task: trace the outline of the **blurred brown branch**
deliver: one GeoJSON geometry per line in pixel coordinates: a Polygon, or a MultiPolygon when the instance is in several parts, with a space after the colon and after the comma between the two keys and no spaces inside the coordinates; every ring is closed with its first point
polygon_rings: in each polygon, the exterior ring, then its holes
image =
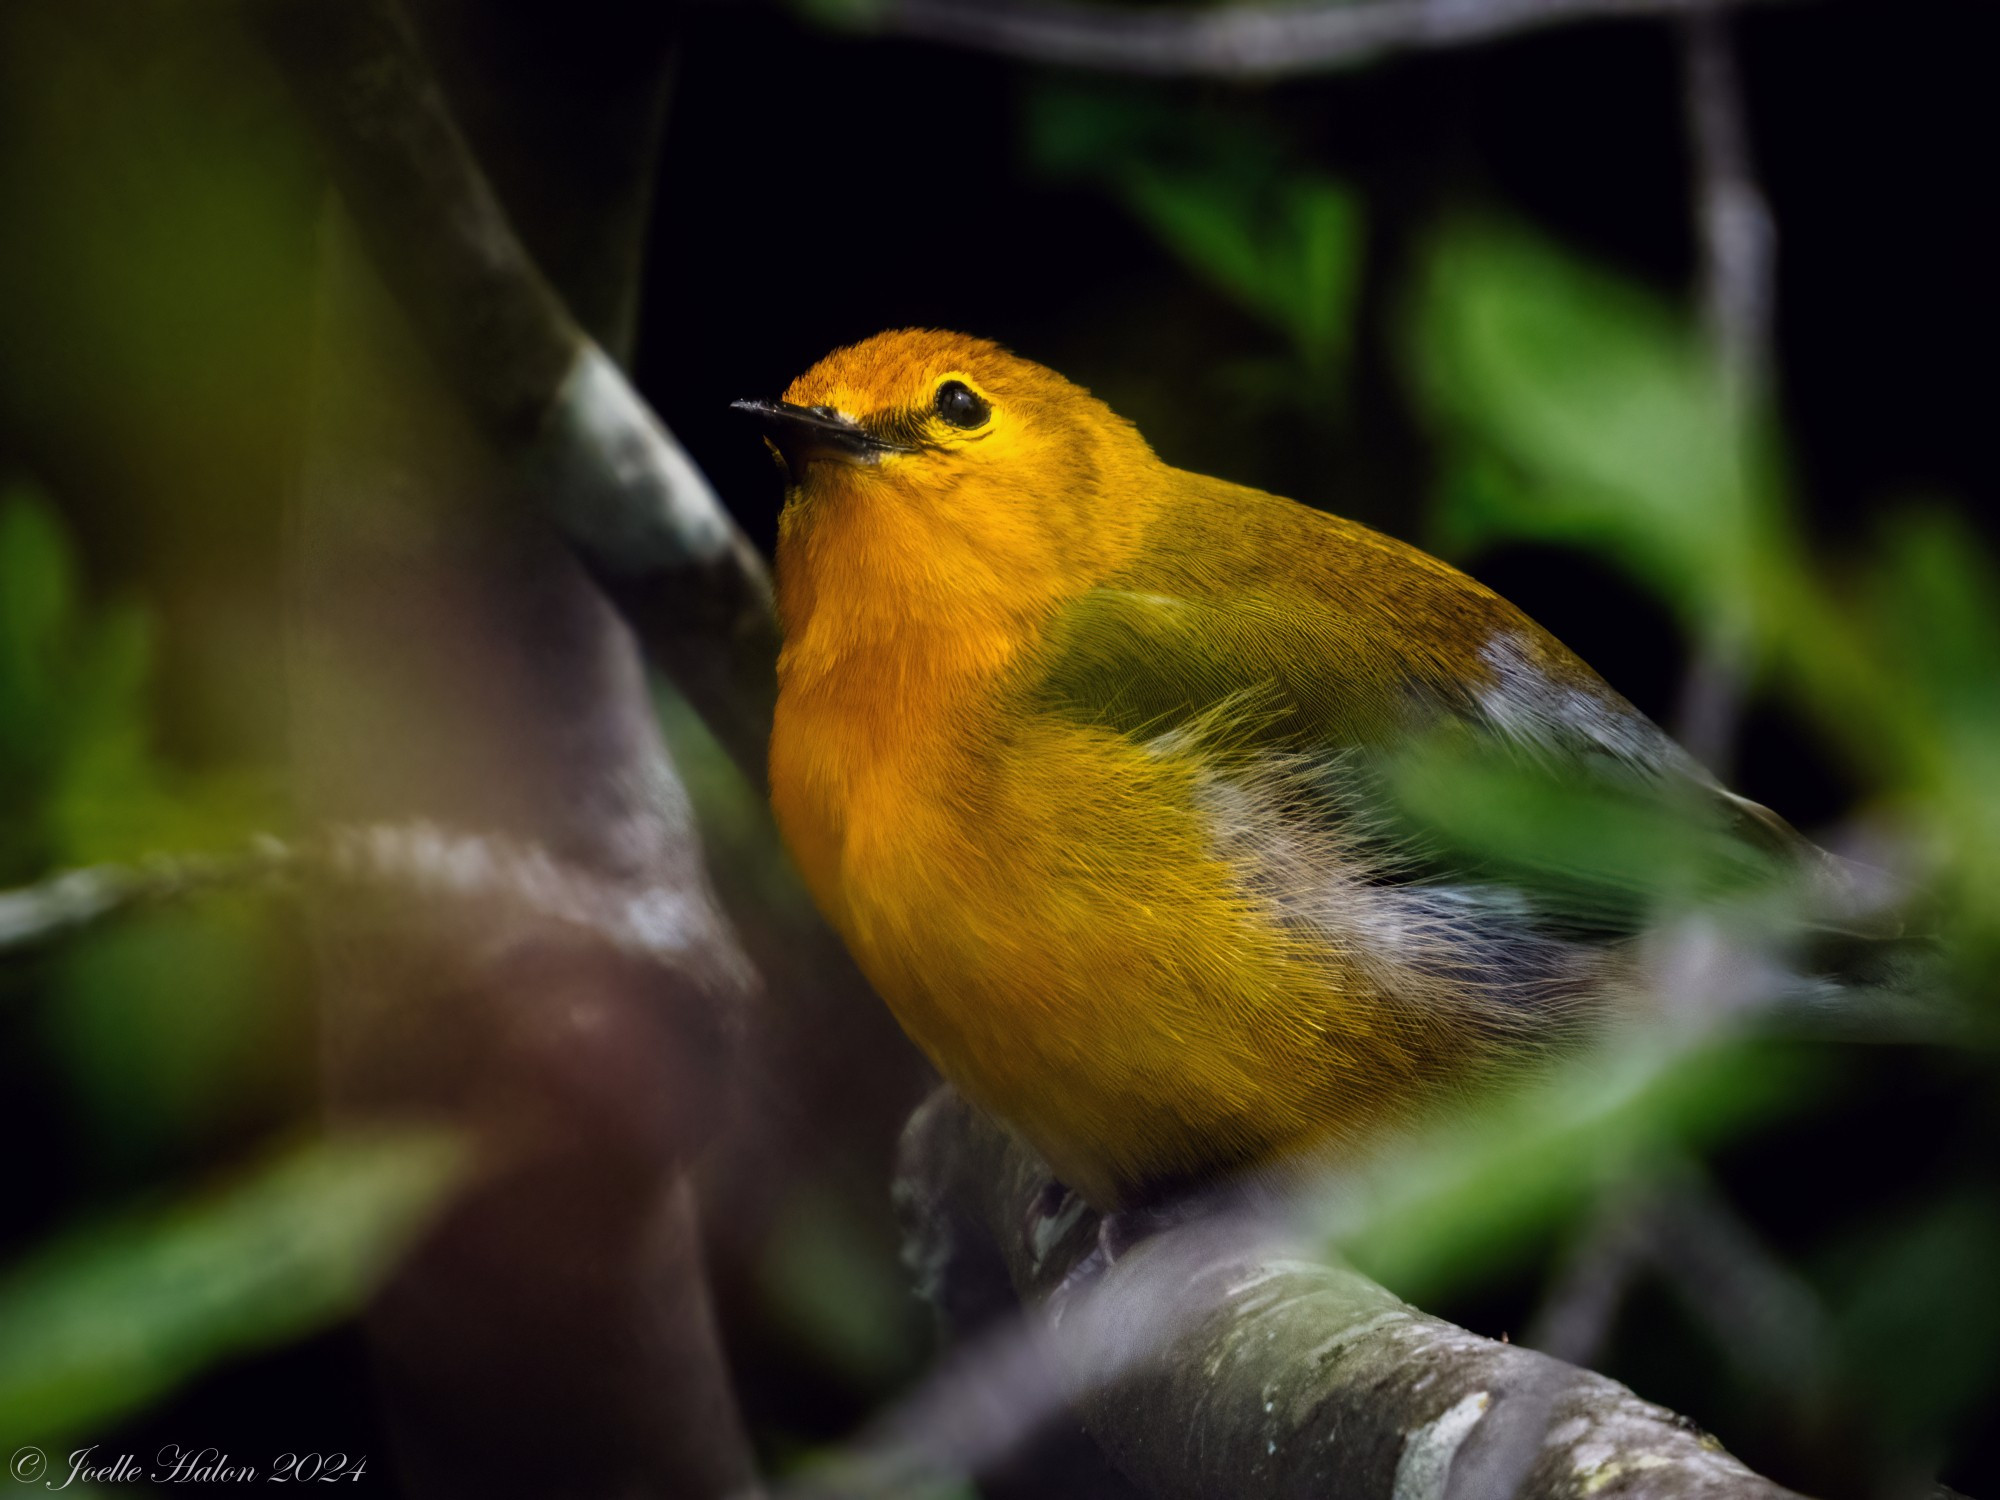
{"type": "Polygon", "coordinates": [[[1545,27],[1594,20],[1698,14],[1733,0],[1353,0],[1349,3],[1240,4],[1201,8],[1134,8],[1053,0],[885,0],[867,19],[881,30],[937,42],[1080,68],[1158,76],[1191,75],[1246,79],[1271,78],[1358,66],[1400,53],[1474,45],[1545,27]]]}
{"type": "Polygon", "coordinates": [[[615,594],[642,603],[636,623],[647,646],[754,785],[763,785],[777,646],[766,565],[720,505],[705,478],[597,341],[581,328],[521,241],[451,111],[407,20],[392,0],[255,0],[251,10],[315,132],[360,238],[434,366],[474,424],[508,458],[518,492],[541,511],[615,594]]]}
{"type": "Polygon", "coordinates": [[[628,356],[675,34],[671,10],[549,0],[498,7],[434,0],[258,0],[250,9],[323,146],[335,187],[320,245],[301,477],[291,500],[291,704],[299,798],[309,818],[331,824],[475,827],[502,846],[550,852],[535,880],[670,930],[671,941],[634,950],[564,908],[469,911],[342,884],[312,889],[325,1085],[333,1118],[442,1120],[474,1139],[498,1167],[400,1267],[367,1318],[404,1490],[425,1497],[737,1493],[754,1473],[711,1306],[689,1166],[727,1123],[755,981],[709,884],[690,804],[665,747],[635,641],[587,570],[644,584],[667,625],[648,642],[752,779],[760,777],[776,645],[763,570],[693,467],[612,363],[628,356]]]}
{"type": "Polygon", "coordinates": [[[1121,1470],[1152,1496],[1197,1500],[1251,1493],[1421,1496],[1589,1496],[1615,1481],[1622,1496],[1779,1498],[1790,1493],[1749,1471],[1682,1418],[1641,1401],[1621,1385],[1524,1348],[1490,1341],[1421,1313],[1270,1225],[1218,1215],[1166,1230],[1138,1244],[1081,1291],[1062,1283],[1096,1239],[1087,1215],[1058,1235],[1034,1213],[1048,1170],[1031,1152],[945,1090],[911,1120],[899,1184],[913,1262],[946,1306],[990,1305],[999,1273],[1029,1310],[1025,1329],[977,1343],[874,1437],[863,1473],[894,1478],[985,1463],[1069,1405],[1121,1470]]]}

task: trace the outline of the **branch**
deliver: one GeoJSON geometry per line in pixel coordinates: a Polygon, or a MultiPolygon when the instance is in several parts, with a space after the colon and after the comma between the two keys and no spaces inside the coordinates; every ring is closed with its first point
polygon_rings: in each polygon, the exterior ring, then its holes
{"type": "MultiPolygon", "coordinates": [[[[1776,235],[1773,217],[1754,170],[1744,96],[1728,17],[1716,9],[1697,9],[1683,24],[1684,111],[1694,175],[1693,206],[1700,247],[1700,302],[1726,399],[1747,417],[1766,400],[1773,364],[1776,235]]],[[[1720,778],[1729,776],[1744,690],[1746,648],[1738,622],[1723,620],[1697,647],[1676,712],[1677,737],[1720,778]]]]}
{"type": "Polygon", "coordinates": [[[1056,1290],[1095,1237],[1087,1220],[1048,1245],[1032,1211],[1049,1173],[1033,1154],[944,1090],[911,1120],[899,1185],[912,1261],[948,1296],[963,1264],[977,1277],[996,1249],[1029,1312],[1026,1329],[955,1365],[874,1439],[874,1466],[899,1474],[983,1463],[1069,1404],[1116,1465],[1153,1497],[1192,1500],[1247,1494],[1335,1494],[1421,1500],[1479,1496],[1586,1497],[1613,1483],[1626,1499],[1781,1500],[1788,1492],[1751,1472],[1682,1418],[1641,1401],[1623,1386],[1521,1347],[1492,1342],[1413,1309],[1356,1273],[1320,1259],[1279,1230],[1243,1219],[1208,1218],[1163,1231],[1127,1252],[1082,1293],[1056,1290]]]}
{"type": "Polygon", "coordinates": [[[129,865],[100,865],[63,872],[33,886],[0,893],[0,954],[37,947],[145,906],[163,905],[229,889],[293,894],[305,883],[337,885],[354,891],[465,907],[490,929],[511,919],[530,918],[571,929],[624,956],[671,963],[698,939],[680,896],[668,888],[611,881],[578,864],[560,860],[540,845],[498,835],[458,833],[425,822],[338,827],[317,838],[294,842],[262,835],[236,853],[177,856],[155,855],[129,865]]]}
{"type": "Polygon", "coordinates": [[[868,18],[881,30],[930,41],[1072,67],[1145,75],[1267,79],[1355,67],[1400,53],[1469,46],[1539,29],[1579,21],[1679,15],[1706,11],[1716,0],[1354,0],[1350,3],[1242,4],[1206,9],[1140,9],[1058,0],[885,0],[868,18]]]}
{"type": "Polygon", "coordinates": [[[314,130],[370,258],[453,396],[511,468],[520,488],[599,575],[630,600],[644,642],[755,785],[763,784],[778,644],[767,569],[687,454],[597,342],[584,332],[523,247],[452,115],[405,16],[393,0],[257,0],[251,11],[314,130]]]}
{"type": "Polygon", "coordinates": [[[1701,300],[1715,353],[1738,401],[1759,398],[1770,377],[1775,294],[1776,230],[1771,210],[1755,174],[1744,95],[1728,17],[1716,9],[1699,9],[1684,22],[1685,113],[1695,176],[1694,207],[1701,245],[1701,300]]]}
{"type": "Polygon", "coordinates": [[[1656,1228],[1653,1199],[1658,1189],[1650,1184],[1642,1188],[1617,1190],[1602,1204],[1566,1258],[1557,1279],[1530,1322],[1521,1342],[1566,1362],[1586,1366],[1595,1365],[1609,1339],[1627,1295],[1652,1261],[1651,1237],[1656,1228]]]}
{"type": "Polygon", "coordinates": [[[265,883],[282,877],[296,857],[294,851],[275,839],[259,839],[247,851],[229,855],[152,856],[133,865],[102,865],[63,872],[27,887],[0,893],[0,954],[36,947],[72,935],[143,904],[166,903],[211,890],[265,883]]]}

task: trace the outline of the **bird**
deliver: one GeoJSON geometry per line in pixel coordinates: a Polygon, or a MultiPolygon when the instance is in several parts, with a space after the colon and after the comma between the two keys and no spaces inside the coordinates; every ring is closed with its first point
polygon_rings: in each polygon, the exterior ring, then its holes
{"type": "Polygon", "coordinates": [[[758,419],[785,478],[774,574],[782,640],[769,764],[772,812],[812,896],[910,1037],[967,1099],[1027,1139],[1066,1187],[1106,1214],[1144,1208],[1227,1180],[1304,1171],[1578,1046],[1642,1002],[1649,893],[1618,872],[1481,845],[1425,811],[1425,788],[1459,789],[1443,806],[1489,810],[1516,783],[1580,799],[1586,835],[1637,810],[1676,830],[1699,829],[1721,889],[1784,872],[1851,894],[1847,872],[1771,810],[1734,794],[1564,645],[1492,589],[1412,545],[1306,504],[1168,465],[1131,424],[1081,386],[988,340],[932,329],[899,329],[835,350],[771,399],[734,403],[758,419]]]}

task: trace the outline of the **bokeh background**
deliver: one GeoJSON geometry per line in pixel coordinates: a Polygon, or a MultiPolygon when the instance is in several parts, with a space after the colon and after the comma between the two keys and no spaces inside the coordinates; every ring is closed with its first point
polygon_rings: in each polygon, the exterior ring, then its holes
{"type": "MultiPolygon", "coordinates": [[[[1995,448],[1992,16],[1973,0],[1810,0],[1744,9],[1735,24],[1755,165],[1779,235],[1768,401],[1723,399],[1696,309],[1701,263],[1678,28],[1658,21],[1591,23],[1279,85],[1109,79],[869,34],[838,4],[715,4],[688,9],[648,255],[636,378],[760,545],[774,538],[778,478],[728,401],[774,394],[826,350],[886,327],[931,324],[991,336],[1087,385],[1137,422],[1166,459],[1329,507],[1444,553],[1526,608],[1664,724],[1682,717],[1689,677],[1721,651],[1738,713],[1707,751],[1750,795],[1839,846],[1898,851],[1934,893],[1959,995],[1990,1015],[2000,971],[2000,572],[1995,448]]],[[[17,0],[0,12],[0,889],[148,853],[235,849],[259,831],[296,832],[286,773],[285,512],[300,420],[322,172],[281,83],[227,5],[178,0],[17,0]]],[[[318,1141],[314,991],[297,914],[282,895],[233,888],[0,956],[0,1430],[150,1452],[164,1442],[376,1455],[363,1487],[397,1493],[354,1312],[421,1226],[441,1168],[424,1143],[318,1141]]],[[[1522,1337],[1623,1204],[1716,1214],[1703,1249],[1633,1274],[1596,1366],[1703,1423],[1750,1464],[1810,1494],[2000,1493],[2000,1072],[1990,1045],[1749,1043],[1636,1109],[1622,1146],[1541,1140],[1532,1171],[1567,1183],[1438,1213],[1428,1230],[1349,1247],[1395,1289],[1486,1334],[1522,1337]]],[[[933,1334],[900,1269],[886,1188],[893,1136],[926,1079],[884,1015],[854,996],[825,1038],[776,1048],[755,1144],[724,1143],[708,1166],[716,1288],[744,1415],[774,1472],[838,1441],[924,1370],[933,1334]]],[[[728,902],[741,913],[800,903],[752,797],[666,691],[661,698],[728,902]]]]}

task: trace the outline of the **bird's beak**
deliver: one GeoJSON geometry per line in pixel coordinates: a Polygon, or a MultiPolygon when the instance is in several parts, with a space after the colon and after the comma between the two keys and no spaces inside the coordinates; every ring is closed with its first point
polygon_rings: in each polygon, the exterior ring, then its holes
{"type": "Polygon", "coordinates": [[[907,453],[915,450],[872,434],[850,416],[825,406],[804,407],[781,401],[746,399],[731,403],[733,408],[755,415],[792,477],[797,478],[812,458],[830,458],[854,464],[876,463],[888,453],[907,453]]]}

